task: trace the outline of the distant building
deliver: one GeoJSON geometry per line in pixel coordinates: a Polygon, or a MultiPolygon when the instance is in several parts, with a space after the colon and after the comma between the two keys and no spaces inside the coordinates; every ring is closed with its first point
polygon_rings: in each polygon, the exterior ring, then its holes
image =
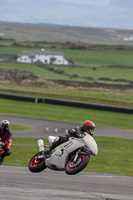
{"type": "Polygon", "coordinates": [[[127,41],[133,41],[133,37],[131,36],[129,37],[125,37],[124,40],[127,41]]]}
{"type": "Polygon", "coordinates": [[[4,38],[4,34],[2,33],[0,33],[0,39],[4,38]]]}
{"type": "Polygon", "coordinates": [[[23,50],[21,54],[17,55],[17,59],[16,60],[17,62],[26,63],[35,63],[40,62],[44,64],[62,65],[68,65],[69,63],[68,61],[64,59],[63,53],[59,52],[56,52],[46,51],[43,49],[41,50],[32,50],[34,51],[27,50],[23,50]]]}

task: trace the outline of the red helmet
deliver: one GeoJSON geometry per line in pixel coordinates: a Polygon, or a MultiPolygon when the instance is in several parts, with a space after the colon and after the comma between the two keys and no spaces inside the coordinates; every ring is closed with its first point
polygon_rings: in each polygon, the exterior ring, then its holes
{"type": "Polygon", "coordinates": [[[95,124],[91,121],[87,120],[83,123],[82,127],[84,131],[88,133],[92,136],[94,134],[95,126],[95,124]]]}
{"type": "Polygon", "coordinates": [[[8,130],[9,128],[9,121],[7,120],[3,120],[1,123],[1,128],[4,130],[8,130]]]}

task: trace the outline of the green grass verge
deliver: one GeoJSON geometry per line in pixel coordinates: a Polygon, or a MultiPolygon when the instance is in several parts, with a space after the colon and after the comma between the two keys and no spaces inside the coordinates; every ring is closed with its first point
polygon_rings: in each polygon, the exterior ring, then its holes
{"type": "Polygon", "coordinates": [[[10,124],[10,128],[12,132],[16,131],[20,131],[33,130],[34,128],[30,126],[23,125],[17,124],[10,124]]]}
{"type": "Polygon", "coordinates": [[[90,164],[86,167],[84,171],[88,172],[95,172],[104,173],[117,174],[129,176],[133,176],[133,170],[132,172],[133,166],[133,151],[132,147],[133,143],[133,140],[129,139],[116,138],[110,137],[95,137],[96,140],[98,145],[99,149],[98,155],[90,160],[90,164]]]}
{"type": "Polygon", "coordinates": [[[58,121],[67,122],[77,123],[81,123],[82,125],[83,121],[84,121],[88,119],[94,121],[97,127],[98,126],[109,127],[123,129],[129,129],[133,130],[133,122],[132,124],[133,119],[133,115],[129,114],[119,113],[104,111],[87,109],[75,108],[74,107],[62,106],[53,105],[42,103],[37,103],[39,104],[33,103],[25,102],[9,100],[4,99],[0,99],[0,114],[7,115],[18,116],[23,117],[34,118],[58,121]]]}
{"type": "MultiPolygon", "coordinates": [[[[133,150],[132,148],[133,140],[109,137],[95,137],[96,143],[97,141],[99,151],[97,156],[96,157],[92,157],[88,165],[83,171],[90,172],[104,173],[117,174],[131,176],[133,175],[133,170],[132,172],[133,166],[133,150]]],[[[11,147],[12,152],[11,156],[5,158],[3,165],[18,166],[20,166],[27,167],[30,160],[33,155],[38,152],[37,142],[37,138],[13,138],[13,143],[11,147]]],[[[48,144],[47,138],[43,138],[45,144],[48,144]]]]}
{"type": "Polygon", "coordinates": [[[121,92],[115,91],[102,91],[88,90],[78,89],[68,88],[70,89],[64,88],[60,88],[56,87],[52,88],[44,88],[33,86],[28,86],[12,85],[0,84],[0,92],[2,93],[6,93],[23,95],[28,96],[41,97],[45,98],[45,97],[61,99],[71,100],[84,102],[95,103],[111,105],[127,107],[133,107],[133,94],[128,92],[128,91],[121,92]]]}

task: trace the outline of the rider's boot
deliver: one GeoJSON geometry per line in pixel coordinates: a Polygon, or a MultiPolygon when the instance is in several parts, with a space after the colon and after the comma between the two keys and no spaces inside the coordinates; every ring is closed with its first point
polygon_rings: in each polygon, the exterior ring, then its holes
{"type": "Polygon", "coordinates": [[[45,148],[44,152],[47,156],[52,150],[52,148],[50,147],[46,149],[45,148]]]}
{"type": "Polygon", "coordinates": [[[50,156],[51,148],[49,146],[49,148],[44,150],[40,152],[38,156],[37,156],[35,160],[37,161],[35,162],[39,162],[42,158],[44,158],[45,155],[48,159],[50,156]]]}

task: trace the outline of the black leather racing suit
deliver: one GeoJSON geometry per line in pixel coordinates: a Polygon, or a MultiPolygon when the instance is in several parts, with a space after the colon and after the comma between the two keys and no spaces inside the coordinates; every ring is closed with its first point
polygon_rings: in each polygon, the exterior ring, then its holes
{"type": "Polygon", "coordinates": [[[61,144],[67,141],[68,141],[69,137],[73,137],[78,138],[80,134],[81,135],[84,134],[83,128],[81,127],[75,127],[75,128],[68,130],[68,135],[63,136],[59,136],[58,135],[59,139],[58,141],[53,143],[52,146],[51,148],[50,146],[50,150],[53,150],[54,149],[61,144]]]}
{"type": "Polygon", "coordinates": [[[1,156],[7,156],[11,154],[10,148],[11,144],[12,133],[11,132],[8,128],[8,130],[3,130],[0,126],[0,136],[2,144],[4,145],[3,148],[5,151],[5,153],[1,156]]]}

